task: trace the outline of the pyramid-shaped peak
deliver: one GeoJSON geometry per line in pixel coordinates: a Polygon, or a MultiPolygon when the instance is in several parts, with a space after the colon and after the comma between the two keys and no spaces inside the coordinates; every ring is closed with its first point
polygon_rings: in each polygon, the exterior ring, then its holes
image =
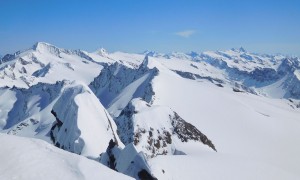
{"type": "Polygon", "coordinates": [[[54,55],[60,57],[61,52],[65,52],[65,50],[57,47],[48,43],[44,42],[37,42],[33,47],[32,49],[38,52],[43,53],[49,53],[54,55]]]}
{"type": "Polygon", "coordinates": [[[34,50],[37,50],[46,49],[44,48],[48,49],[50,47],[55,47],[55,46],[45,42],[38,42],[34,44],[33,47],[34,50]]]}

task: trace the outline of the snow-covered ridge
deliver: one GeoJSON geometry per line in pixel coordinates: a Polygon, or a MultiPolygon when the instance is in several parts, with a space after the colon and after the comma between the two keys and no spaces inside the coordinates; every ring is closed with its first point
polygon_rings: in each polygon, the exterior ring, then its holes
{"type": "MultiPolygon", "coordinates": [[[[250,53],[243,48],[235,49],[224,51],[209,51],[201,53],[194,52],[186,53],[175,52],[166,54],[149,51],[144,52],[143,54],[164,63],[170,69],[185,77],[196,80],[204,78],[217,84],[230,84],[234,88],[236,83],[240,86],[245,86],[246,91],[278,98],[278,93],[275,94],[268,90],[269,87],[283,79],[293,77],[294,72],[299,68],[299,58],[280,55],[269,55],[250,53]],[[171,67],[173,61],[183,61],[176,64],[184,64],[190,61],[194,68],[186,68],[183,66],[176,68],[171,67]],[[213,66],[207,70],[207,65],[213,66]],[[165,62],[170,59],[172,62],[165,62]],[[249,88],[253,90],[248,91],[249,88]]],[[[72,80],[80,80],[89,83],[98,75],[101,69],[114,63],[122,65],[129,68],[138,68],[143,60],[143,56],[137,54],[119,53],[121,52],[109,53],[102,48],[93,53],[89,53],[81,50],[67,50],[44,42],[40,42],[35,44],[32,48],[24,51],[19,51],[12,55],[6,55],[1,59],[0,68],[0,82],[11,87],[16,86],[25,88],[38,83],[38,82],[53,83],[64,78],[72,80]],[[84,79],[81,75],[89,77],[84,79]]],[[[285,91],[280,98],[293,98],[300,99],[299,92],[292,84],[298,82],[295,82],[278,86],[276,91],[285,91]]]]}
{"type": "Polygon", "coordinates": [[[56,120],[51,129],[50,135],[53,142],[56,146],[69,151],[86,156],[96,158],[103,152],[106,150],[108,143],[111,139],[122,147],[122,145],[116,133],[116,126],[113,120],[106,111],[104,107],[100,103],[96,97],[87,86],[73,82],[63,90],[62,94],[53,106],[51,113],[55,116],[56,120]]]}
{"type": "MultiPolygon", "coordinates": [[[[141,54],[118,52],[108,52],[103,48],[91,53],[81,50],[68,50],[42,42],[27,50],[3,57],[0,62],[0,133],[41,139],[64,150],[84,156],[117,171],[138,179],[187,179],[214,179],[213,174],[220,174],[217,179],[232,179],[232,174],[236,174],[239,179],[255,179],[253,175],[260,179],[298,179],[300,170],[298,165],[300,161],[297,155],[300,150],[299,138],[300,84],[300,63],[299,58],[280,55],[264,55],[252,53],[242,48],[223,51],[192,52],[188,53],[175,52],[166,54],[148,51],[141,54]],[[205,172],[199,171],[200,166],[205,172]]],[[[72,166],[76,171],[81,172],[80,168],[72,166]]]]}
{"type": "Polygon", "coordinates": [[[124,65],[117,62],[109,66],[100,73],[89,86],[100,100],[102,103],[114,116],[118,116],[121,111],[120,109],[124,108],[129,102],[133,98],[140,97],[147,101],[147,102],[151,102],[154,94],[152,90],[151,83],[148,83],[159,73],[157,68],[150,69],[148,66],[148,58],[145,58],[142,62],[137,69],[128,67],[124,65]],[[125,92],[128,95],[123,96],[125,92]]]}
{"type": "Polygon", "coordinates": [[[201,142],[207,145],[211,148],[216,151],[215,147],[211,141],[195,127],[191,124],[182,119],[177,113],[173,111],[169,108],[160,106],[152,106],[141,99],[133,99],[123,110],[116,120],[118,128],[119,135],[122,141],[126,145],[132,143],[141,151],[143,151],[147,156],[152,158],[158,155],[176,154],[179,152],[184,153],[175,145],[191,141],[196,142],[201,142]]]}

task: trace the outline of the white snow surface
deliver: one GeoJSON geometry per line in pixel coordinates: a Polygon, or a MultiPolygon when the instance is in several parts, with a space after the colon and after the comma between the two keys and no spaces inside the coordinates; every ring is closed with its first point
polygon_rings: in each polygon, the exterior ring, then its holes
{"type": "Polygon", "coordinates": [[[1,158],[0,163],[0,179],[7,180],[13,179],[16,180],[38,180],[42,179],[47,180],[59,179],[70,180],[83,180],[106,179],[133,179],[125,175],[116,172],[94,161],[78,155],[64,151],[49,144],[41,140],[7,135],[0,133],[0,142],[1,146],[0,151],[1,158]]]}

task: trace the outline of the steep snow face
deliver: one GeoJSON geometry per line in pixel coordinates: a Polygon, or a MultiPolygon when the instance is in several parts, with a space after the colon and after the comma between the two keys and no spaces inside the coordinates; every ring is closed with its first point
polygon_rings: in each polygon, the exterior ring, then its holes
{"type": "Polygon", "coordinates": [[[147,60],[143,60],[145,61],[136,69],[132,69],[118,63],[114,63],[114,64],[101,71],[100,75],[89,85],[90,87],[106,108],[108,108],[109,113],[115,117],[117,117],[120,113],[130,101],[131,99],[135,98],[140,97],[149,102],[152,100],[154,94],[151,88],[151,83],[150,83],[154,76],[156,76],[158,72],[156,68],[150,69],[147,66],[147,60]]]}
{"type": "Polygon", "coordinates": [[[62,94],[56,102],[51,112],[55,116],[56,120],[52,128],[50,133],[52,140],[56,146],[74,153],[80,154],[94,158],[98,157],[100,153],[105,152],[108,142],[112,139],[122,147],[122,144],[119,139],[116,132],[116,126],[114,122],[103,106],[102,106],[97,98],[87,86],[74,82],[62,90],[62,94]]]}
{"type": "Polygon", "coordinates": [[[36,137],[53,143],[57,146],[69,151],[97,158],[101,152],[105,152],[108,142],[112,139],[122,147],[123,146],[118,137],[116,132],[117,128],[113,120],[97,98],[87,86],[81,83],[66,81],[49,84],[40,83],[29,88],[30,89],[10,88],[0,88],[0,103],[1,131],[10,134],[32,137],[36,137]],[[49,137],[49,130],[50,134],[51,140],[49,137]]]}
{"type": "Polygon", "coordinates": [[[2,117],[1,122],[0,131],[10,134],[33,137],[38,137],[44,139],[49,139],[46,137],[51,127],[51,125],[54,119],[50,112],[55,101],[64,85],[64,82],[58,82],[55,84],[48,84],[40,83],[29,88],[30,89],[16,88],[18,87],[10,88],[6,87],[0,88],[1,96],[0,107],[1,105],[0,117],[2,117]]]}
{"type": "Polygon", "coordinates": [[[3,129],[7,123],[8,116],[9,112],[13,107],[15,102],[17,101],[16,94],[16,93],[12,91],[7,89],[8,88],[1,88],[0,91],[0,100],[1,98],[0,105],[0,128],[3,129]]]}
{"type": "Polygon", "coordinates": [[[138,150],[143,151],[147,156],[152,158],[158,155],[175,154],[180,152],[183,154],[177,144],[185,143],[190,142],[190,143],[201,142],[216,150],[215,147],[210,140],[195,127],[189,123],[183,120],[177,113],[173,112],[170,108],[159,106],[152,106],[144,101],[140,99],[133,99],[128,105],[121,113],[119,117],[116,120],[118,128],[119,135],[123,143],[126,144],[134,143],[138,150]]]}
{"type": "Polygon", "coordinates": [[[106,179],[133,179],[129,177],[116,172],[94,161],[81,156],[64,151],[40,140],[6,135],[1,133],[0,134],[0,142],[1,146],[0,151],[1,158],[0,165],[0,179],[25,179],[38,180],[42,179],[49,180],[57,179],[72,180],[83,180],[106,179]]]}

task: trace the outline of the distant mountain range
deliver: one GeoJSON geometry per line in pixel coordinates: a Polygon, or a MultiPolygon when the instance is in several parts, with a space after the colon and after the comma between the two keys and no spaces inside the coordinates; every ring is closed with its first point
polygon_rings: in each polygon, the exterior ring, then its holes
{"type": "MultiPolygon", "coordinates": [[[[108,52],[102,48],[92,53],[81,50],[68,50],[43,42],[38,42],[32,48],[3,56],[0,61],[0,132],[8,134],[43,140],[53,145],[50,149],[61,152],[53,146],[88,158],[84,167],[77,168],[78,172],[87,173],[84,169],[90,166],[96,161],[102,170],[104,175],[111,175],[120,178],[119,172],[136,179],[294,179],[300,178],[299,168],[300,134],[300,59],[296,57],[251,53],[242,48],[223,51],[215,51],[182,53],[178,52],[168,53],[160,53],[149,51],[142,53],[108,52]],[[87,161],[94,161],[91,165],[87,161]]],[[[46,145],[38,140],[29,141],[23,138],[0,135],[0,143],[5,147],[15,147],[11,141],[22,142],[30,146],[37,141],[42,150],[46,145]]],[[[63,152],[60,156],[71,162],[69,153],[63,152]]],[[[20,171],[20,176],[32,177],[28,171],[20,171]]],[[[94,179],[90,177],[76,176],[72,179],[94,179]]],[[[17,149],[14,154],[28,154],[17,149]]],[[[23,166],[34,166],[32,164],[24,162],[23,166]]],[[[66,179],[71,179],[72,172],[65,172],[70,174],[66,179]]],[[[2,178],[8,178],[12,174],[7,174],[2,178]]],[[[3,152],[8,153],[9,149],[4,148],[3,152]]],[[[6,167],[1,161],[0,167],[6,167]]],[[[30,154],[34,160],[34,154],[30,154]]],[[[103,178],[97,174],[97,178],[103,178]]]]}

